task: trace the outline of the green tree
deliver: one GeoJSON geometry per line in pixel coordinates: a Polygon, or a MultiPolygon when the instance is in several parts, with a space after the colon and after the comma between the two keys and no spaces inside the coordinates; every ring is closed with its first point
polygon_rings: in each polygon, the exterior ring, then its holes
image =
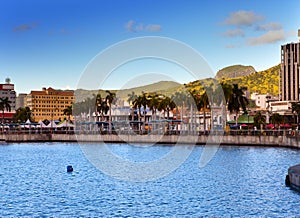
{"type": "Polygon", "coordinates": [[[256,113],[254,117],[254,124],[257,128],[262,130],[262,126],[266,123],[265,116],[264,117],[260,111],[256,113]]]}
{"type": "Polygon", "coordinates": [[[128,94],[128,99],[127,100],[130,106],[133,102],[137,97],[137,96],[133,90],[132,93],[128,94]]]}
{"type": "MultiPolygon", "coordinates": [[[[137,96],[133,90],[132,93],[128,94],[128,99],[127,100],[129,104],[130,107],[133,107],[133,103],[137,97],[137,96]]],[[[134,120],[134,110],[131,110],[130,116],[131,114],[131,120],[134,120]]]]}
{"type": "Polygon", "coordinates": [[[237,84],[233,84],[232,94],[229,99],[228,104],[228,110],[232,113],[234,112],[236,115],[236,126],[238,122],[238,117],[240,110],[241,109],[242,109],[244,114],[247,114],[247,111],[246,106],[247,106],[249,102],[247,98],[245,97],[242,89],[238,87],[238,85],[237,84]]]}
{"type": "Polygon", "coordinates": [[[206,111],[209,110],[210,105],[209,102],[208,96],[206,91],[201,95],[199,96],[201,97],[196,98],[196,103],[198,111],[203,112],[203,125],[204,133],[206,133],[206,111]]]}
{"type": "Polygon", "coordinates": [[[137,110],[138,110],[138,122],[139,120],[138,126],[140,132],[141,129],[141,124],[140,126],[141,118],[141,108],[143,104],[143,100],[141,95],[139,95],[133,102],[133,108],[137,110]]]}
{"type": "Polygon", "coordinates": [[[229,101],[229,100],[233,93],[232,94],[233,90],[233,89],[232,85],[228,84],[224,82],[222,82],[221,85],[224,95],[225,100],[226,102],[226,106],[227,104],[229,101]]]}
{"type": "Polygon", "coordinates": [[[109,109],[109,132],[111,135],[112,129],[112,124],[111,126],[112,119],[111,112],[112,108],[112,104],[114,104],[116,99],[116,93],[113,93],[107,90],[106,93],[107,93],[106,100],[106,104],[108,105],[109,109]]]}
{"type": "Polygon", "coordinates": [[[102,99],[102,98],[101,94],[97,94],[95,103],[96,113],[96,118],[98,122],[98,114],[102,115],[101,116],[101,119],[103,122],[104,118],[104,114],[108,114],[107,113],[109,110],[109,106],[108,106],[106,101],[102,99]]]}
{"type": "Polygon", "coordinates": [[[159,108],[161,100],[159,97],[160,97],[159,95],[154,93],[155,94],[152,94],[148,95],[148,104],[149,108],[152,112],[152,119],[155,120],[156,120],[156,113],[158,108],[159,108]]]}
{"type": "Polygon", "coordinates": [[[299,131],[300,116],[300,102],[292,102],[291,107],[292,105],[292,112],[296,112],[297,114],[297,123],[298,129],[299,131]]]}
{"type": "Polygon", "coordinates": [[[144,109],[143,113],[144,121],[143,125],[143,129],[144,129],[146,120],[146,109],[149,102],[148,98],[147,97],[146,93],[142,92],[141,101],[142,107],[143,105],[143,111],[144,109]]]}
{"type": "Polygon", "coordinates": [[[175,102],[169,97],[167,96],[165,97],[164,97],[160,103],[161,107],[162,105],[163,110],[167,112],[167,118],[169,121],[170,115],[170,111],[172,111],[176,106],[175,102]]]}
{"type": "Polygon", "coordinates": [[[74,106],[70,105],[68,106],[63,110],[63,114],[67,116],[68,116],[68,122],[70,122],[70,117],[72,116],[73,112],[73,107],[74,106]]]}
{"type": "Polygon", "coordinates": [[[32,121],[32,117],[31,119],[32,113],[29,107],[24,107],[26,108],[21,107],[17,109],[15,114],[14,117],[14,121],[19,123],[23,123],[27,121],[29,119],[31,121],[32,121]]]}
{"type": "Polygon", "coordinates": [[[283,116],[282,116],[278,113],[273,113],[271,117],[270,116],[271,123],[276,125],[277,124],[278,125],[282,123],[283,121],[283,116]]]}
{"type": "Polygon", "coordinates": [[[8,97],[4,98],[0,98],[0,109],[2,112],[2,125],[4,122],[4,112],[5,110],[10,112],[11,110],[11,105],[10,107],[11,102],[8,98],[8,97]]]}

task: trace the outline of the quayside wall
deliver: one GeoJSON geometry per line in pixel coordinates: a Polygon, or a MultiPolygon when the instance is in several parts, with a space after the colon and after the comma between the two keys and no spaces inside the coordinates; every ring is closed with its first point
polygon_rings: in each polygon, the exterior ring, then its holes
{"type": "Polygon", "coordinates": [[[83,134],[79,135],[71,134],[55,134],[51,133],[35,134],[11,134],[0,134],[0,140],[8,143],[11,142],[78,142],[94,142],[117,143],[151,143],[174,144],[200,144],[204,145],[208,142],[213,143],[211,144],[219,143],[223,145],[242,145],[265,146],[276,146],[285,147],[300,148],[300,137],[290,136],[284,135],[280,136],[248,135],[227,135],[223,136],[217,135],[209,135],[211,136],[203,135],[198,136],[182,135],[113,135],[89,135],[83,134]]]}

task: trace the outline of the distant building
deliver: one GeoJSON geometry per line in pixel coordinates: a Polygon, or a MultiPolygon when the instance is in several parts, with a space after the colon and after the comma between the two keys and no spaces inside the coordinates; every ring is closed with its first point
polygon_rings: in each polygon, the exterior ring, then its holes
{"type": "Polygon", "coordinates": [[[5,82],[4,84],[0,84],[0,98],[4,98],[8,97],[8,98],[11,102],[10,104],[11,108],[11,112],[14,112],[16,109],[16,93],[14,89],[14,84],[11,84],[11,82],[9,78],[6,78],[5,82]]]}
{"type": "Polygon", "coordinates": [[[16,99],[16,109],[20,108],[20,107],[24,108],[25,107],[27,94],[21,93],[21,95],[20,93],[16,99]]]}
{"type": "MultiPolygon", "coordinates": [[[[299,95],[300,93],[300,42],[296,43],[291,43],[284,45],[281,46],[281,60],[280,83],[280,92],[281,100],[284,101],[299,101],[300,99],[299,95]]],[[[298,29],[298,35],[300,38],[300,32],[298,29]]]]}
{"type": "Polygon", "coordinates": [[[293,115],[291,111],[291,102],[289,101],[273,101],[275,102],[270,102],[270,107],[269,111],[272,113],[270,114],[277,113],[281,115],[293,116],[291,115],[293,115]]]}
{"type": "Polygon", "coordinates": [[[50,87],[48,89],[44,88],[40,91],[32,91],[28,94],[26,98],[26,102],[25,106],[27,106],[31,109],[32,113],[32,118],[37,122],[40,120],[59,120],[59,119],[63,120],[65,117],[63,110],[74,103],[75,99],[74,95],[74,91],[69,91],[56,90],[50,87]]]}
{"type": "Polygon", "coordinates": [[[259,109],[264,110],[268,109],[269,106],[270,108],[270,102],[272,102],[277,100],[279,99],[269,94],[264,94],[252,93],[251,96],[251,101],[252,99],[255,103],[255,104],[259,109]]]}

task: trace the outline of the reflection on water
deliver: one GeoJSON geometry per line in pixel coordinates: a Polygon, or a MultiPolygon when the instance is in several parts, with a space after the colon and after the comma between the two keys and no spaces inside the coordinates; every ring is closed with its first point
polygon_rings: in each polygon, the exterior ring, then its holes
{"type": "MultiPolygon", "coordinates": [[[[115,180],[105,175],[90,164],[85,158],[77,144],[49,143],[40,144],[36,143],[28,144],[18,144],[0,145],[0,216],[97,216],[131,216],[135,217],[156,216],[218,216],[265,216],[276,217],[299,216],[300,201],[298,192],[291,190],[285,186],[284,179],[289,166],[300,163],[300,154],[298,150],[281,148],[243,147],[221,147],[212,160],[203,168],[199,168],[199,159],[203,150],[202,146],[196,147],[188,159],[177,170],[166,177],[153,182],[141,183],[134,183],[115,180]],[[66,173],[66,166],[72,164],[75,172],[66,173]]],[[[170,146],[160,145],[145,147],[113,144],[108,147],[117,155],[132,161],[151,161],[166,155],[170,150],[170,146]]]]}

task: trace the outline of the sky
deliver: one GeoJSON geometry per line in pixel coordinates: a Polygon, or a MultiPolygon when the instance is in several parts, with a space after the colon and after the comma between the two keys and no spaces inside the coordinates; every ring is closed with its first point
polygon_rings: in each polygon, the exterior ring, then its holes
{"type": "MultiPolygon", "coordinates": [[[[10,77],[17,93],[28,93],[32,90],[40,90],[44,87],[52,87],[58,89],[74,89],[79,88],[80,81],[87,76],[85,72],[101,53],[108,51],[114,46],[132,39],[144,37],[161,37],[181,43],[198,52],[212,70],[211,78],[218,70],[234,64],[251,65],[258,71],[267,69],[280,63],[280,45],[298,41],[297,31],[300,27],[300,0],[290,0],[286,5],[284,1],[256,0],[246,1],[232,0],[199,1],[195,0],[88,0],[84,1],[74,0],[0,0],[0,83],[4,83],[6,77],[10,77]]],[[[134,81],[137,86],[152,82],[152,80],[143,81],[140,75],[163,75],[153,76],[153,81],[170,79],[182,83],[186,83],[197,79],[201,79],[199,74],[195,75],[176,62],[159,58],[146,58],[135,60],[130,60],[114,67],[109,74],[96,76],[88,79],[102,81],[98,88],[109,89],[119,89],[134,81]]],[[[130,49],[118,55],[126,57],[131,53],[130,49]]],[[[135,49],[144,50],[142,46],[135,49]]],[[[101,72],[101,64],[97,71],[101,72]]]]}

